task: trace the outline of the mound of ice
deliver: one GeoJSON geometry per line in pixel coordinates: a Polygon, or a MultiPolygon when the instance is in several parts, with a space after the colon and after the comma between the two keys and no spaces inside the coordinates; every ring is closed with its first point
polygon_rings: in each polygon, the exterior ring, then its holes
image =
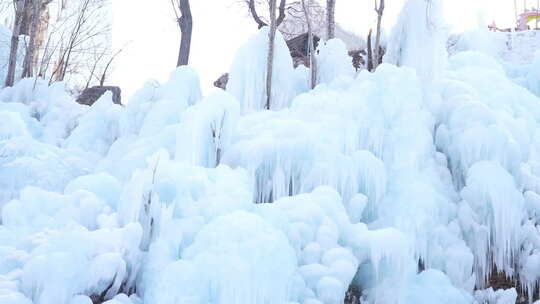
{"type": "Polygon", "coordinates": [[[67,149],[80,149],[84,151],[96,153],[100,155],[105,155],[109,148],[119,135],[118,122],[122,106],[112,103],[112,92],[107,92],[95,102],[86,113],[79,118],[77,127],[71,133],[64,143],[67,149]]]}
{"type": "Polygon", "coordinates": [[[238,211],[213,220],[198,233],[192,245],[183,252],[180,260],[172,263],[167,269],[157,280],[156,289],[147,290],[145,297],[145,303],[198,303],[207,302],[230,303],[283,303],[287,300],[297,262],[295,253],[289,244],[285,235],[257,216],[243,211],[238,211]],[[161,289],[174,282],[169,292],[165,293],[161,289]]]}
{"type": "Polygon", "coordinates": [[[37,186],[49,190],[61,192],[67,184],[75,177],[88,173],[93,166],[84,158],[76,153],[70,153],[60,148],[39,142],[28,137],[15,137],[11,139],[0,141],[0,179],[0,206],[13,198],[17,197],[20,190],[27,186],[37,186]]]}
{"type": "Polygon", "coordinates": [[[182,66],[172,73],[168,81],[163,84],[155,82],[147,82],[144,87],[135,93],[129,101],[119,121],[120,127],[120,133],[123,137],[135,134],[140,135],[145,137],[155,135],[161,131],[167,126],[177,124],[180,120],[182,114],[188,106],[195,104],[202,99],[201,94],[199,76],[192,68],[182,66]]]}
{"type": "Polygon", "coordinates": [[[355,73],[355,70],[351,63],[351,58],[344,43],[338,39],[332,39],[325,42],[319,46],[317,56],[317,83],[329,84],[338,77],[353,77],[355,73]]]}
{"type": "Polygon", "coordinates": [[[6,111],[0,111],[0,120],[2,123],[0,126],[0,140],[6,140],[14,137],[23,136],[29,136],[29,133],[26,127],[26,125],[22,118],[20,114],[16,112],[6,111]]]}
{"type": "MultiPolygon", "coordinates": [[[[265,108],[267,100],[266,84],[267,64],[267,60],[269,44],[269,27],[264,27],[256,34],[244,45],[238,50],[230,70],[227,91],[236,97],[240,103],[242,113],[247,113],[261,110],[265,108]]],[[[276,32],[273,66],[272,81],[271,104],[270,107],[273,111],[288,107],[297,90],[294,86],[295,82],[295,78],[293,64],[288,47],[280,32],[276,32]]]]}
{"type": "Polygon", "coordinates": [[[425,83],[432,83],[438,80],[442,77],[441,73],[444,69],[446,62],[446,49],[447,31],[443,15],[443,1],[438,0],[432,1],[414,0],[410,0],[405,2],[397,22],[392,30],[383,61],[400,66],[406,66],[415,68],[418,75],[425,83]]]}

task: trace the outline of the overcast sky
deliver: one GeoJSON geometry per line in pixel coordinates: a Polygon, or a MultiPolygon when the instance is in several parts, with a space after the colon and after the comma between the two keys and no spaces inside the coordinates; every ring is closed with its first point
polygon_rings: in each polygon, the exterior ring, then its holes
{"type": "MultiPolygon", "coordinates": [[[[128,97],[146,81],[152,79],[164,82],[175,66],[179,44],[180,35],[171,8],[170,0],[113,0],[113,43],[117,49],[130,40],[129,46],[116,63],[112,82],[121,86],[124,92],[124,98],[128,97]]],[[[238,5],[237,0],[191,0],[194,23],[192,47],[190,63],[199,73],[204,91],[210,89],[214,80],[223,73],[227,72],[237,48],[256,31],[256,25],[247,15],[245,9],[238,5]]],[[[489,23],[495,20],[500,27],[512,27],[514,20],[514,0],[445,0],[446,21],[456,32],[478,27],[480,20],[489,23]]],[[[376,19],[372,6],[373,0],[336,0],[336,20],[345,28],[364,36],[370,27],[374,26],[376,19]]],[[[388,32],[395,21],[404,0],[386,0],[387,9],[384,18],[384,25],[388,32]]],[[[528,0],[531,7],[537,0],[528,0]]],[[[524,0],[518,0],[522,6],[524,0]]]]}

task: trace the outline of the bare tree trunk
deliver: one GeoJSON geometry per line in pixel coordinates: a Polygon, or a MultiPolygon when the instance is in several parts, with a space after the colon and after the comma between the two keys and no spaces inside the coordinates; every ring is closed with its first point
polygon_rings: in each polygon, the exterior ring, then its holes
{"type": "Polygon", "coordinates": [[[31,32],[31,27],[33,11],[33,1],[31,0],[26,0],[25,3],[22,15],[22,18],[20,30],[20,35],[22,35],[29,36],[31,32]]]}
{"type": "Polygon", "coordinates": [[[369,32],[367,40],[367,68],[369,72],[373,71],[373,67],[374,67],[373,63],[372,44],[372,29],[370,29],[369,32]]]}
{"type": "Polygon", "coordinates": [[[266,102],[266,109],[270,110],[271,106],[272,88],[273,66],[274,55],[275,43],[275,37],[277,28],[276,21],[276,0],[270,0],[270,21],[269,40],[269,44],[267,62],[266,88],[267,99],[266,102]]]}
{"type": "Polygon", "coordinates": [[[14,85],[17,60],[18,51],[19,37],[23,16],[26,0],[14,0],[15,10],[15,21],[12,33],[10,51],[9,61],[8,66],[8,70],[5,82],[5,86],[9,87],[14,85]]]}
{"type": "Polygon", "coordinates": [[[374,51],[375,59],[373,62],[373,68],[376,69],[380,63],[382,58],[380,43],[381,31],[381,24],[384,11],[385,7],[385,0],[379,0],[379,5],[377,5],[377,0],[375,0],[375,10],[377,14],[377,27],[375,43],[375,47],[374,51]]]}
{"type": "Polygon", "coordinates": [[[188,64],[189,60],[191,42],[193,23],[189,0],[179,0],[179,8],[181,16],[179,17],[177,21],[181,31],[181,41],[178,59],[177,66],[186,65],[188,64]]]}
{"type": "Polygon", "coordinates": [[[329,40],[335,38],[335,1],[337,0],[327,0],[327,39],[329,40]]]}
{"type": "Polygon", "coordinates": [[[48,5],[53,1],[51,0],[41,0],[41,5],[39,9],[38,22],[36,36],[35,47],[36,51],[33,58],[34,66],[34,72],[36,72],[36,68],[40,63],[40,54],[42,50],[46,50],[47,46],[50,42],[48,37],[48,33],[50,18],[50,14],[48,5]]]}
{"type": "MultiPolygon", "coordinates": [[[[249,11],[257,25],[259,30],[260,29],[267,25],[257,13],[255,0],[246,0],[249,10],[249,11]]],[[[279,11],[279,15],[276,22],[277,26],[278,27],[279,27],[281,23],[282,23],[286,16],[285,10],[286,6],[286,0],[280,0],[279,11]]]]}
{"type": "Polygon", "coordinates": [[[80,34],[84,24],[87,20],[86,19],[87,10],[89,6],[91,0],[84,0],[80,8],[80,12],[78,16],[77,15],[77,20],[74,28],[70,35],[67,47],[62,55],[60,60],[62,69],[58,75],[57,81],[63,81],[67,73],[67,70],[69,66],[72,53],[74,49],[76,41],[80,34]]]}
{"type": "Polygon", "coordinates": [[[316,87],[317,81],[317,64],[314,49],[313,34],[311,20],[310,11],[309,6],[304,2],[307,0],[302,0],[302,5],[304,12],[305,17],[306,15],[306,21],[308,29],[308,54],[310,58],[310,88],[312,89],[316,87]]]}
{"type": "Polygon", "coordinates": [[[28,43],[24,60],[23,67],[22,77],[33,77],[33,71],[34,67],[33,65],[36,53],[37,52],[36,47],[36,38],[38,30],[40,10],[41,4],[41,0],[32,0],[32,7],[30,28],[29,43],[28,43]]]}

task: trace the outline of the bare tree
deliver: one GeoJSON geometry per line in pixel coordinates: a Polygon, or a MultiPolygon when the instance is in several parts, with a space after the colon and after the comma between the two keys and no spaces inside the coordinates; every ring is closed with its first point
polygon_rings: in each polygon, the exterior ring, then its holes
{"type": "Polygon", "coordinates": [[[53,0],[40,0],[41,3],[39,8],[37,25],[35,37],[35,51],[32,58],[34,69],[34,73],[39,65],[40,68],[40,56],[45,47],[47,42],[50,43],[48,36],[49,36],[50,14],[49,7],[53,0]]]}
{"type": "Polygon", "coordinates": [[[29,27],[29,41],[27,45],[26,50],[23,66],[22,77],[32,77],[34,68],[33,66],[36,52],[37,54],[36,45],[36,37],[38,33],[39,19],[41,4],[41,0],[30,0],[31,6],[30,5],[31,12],[27,12],[30,16],[31,21],[29,27]]]}
{"type": "Polygon", "coordinates": [[[126,47],[129,43],[125,45],[117,51],[110,57],[101,74],[100,81],[100,86],[104,86],[107,75],[108,77],[108,72],[110,68],[111,65],[118,55],[121,54],[126,47]]]}
{"type": "Polygon", "coordinates": [[[315,88],[317,81],[317,64],[314,49],[314,42],[312,26],[311,19],[311,15],[310,6],[306,5],[306,1],[302,0],[302,5],[308,29],[308,52],[310,60],[310,88],[315,88]]]}
{"type": "Polygon", "coordinates": [[[336,0],[327,0],[327,39],[329,40],[335,38],[335,4],[336,0]]]}
{"type": "Polygon", "coordinates": [[[191,41],[193,25],[193,21],[191,11],[189,0],[171,0],[176,19],[181,32],[181,40],[178,58],[177,62],[177,66],[186,65],[188,64],[189,60],[191,41]]]}
{"type": "MultiPolygon", "coordinates": [[[[107,76],[112,64],[107,64],[114,54],[110,51],[112,47],[110,38],[111,28],[109,9],[111,0],[24,0],[26,3],[25,8],[32,7],[32,17],[25,29],[30,33],[25,41],[26,49],[26,55],[22,64],[23,72],[21,76],[25,77],[34,75],[44,78],[48,78],[50,83],[54,81],[62,81],[69,78],[70,86],[76,92],[84,89],[89,80],[100,83],[104,71],[107,76]],[[48,5],[53,1],[59,5],[55,7],[55,14],[49,14],[48,5]]],[[[18,69],[21,65],[17,64],[18,69]]]]}
{"type": "Polygon", "coordinates": [[[8,70],[5,82],[5,87],[13,86],[15,79],[15,73],[16,69],[18,52],[19,38],[22,22],[26,0],[14,0],[13,4],[15,9],[15,19],[12,33],[9,59],[8,70]]]}
{"type": "Polygon", "coordinates": [[[12,31],[12,40],[11,51],[14,56],[10,55],[11,61],[8,65],[8,74],[6,78],[6,85],[12,85],[16,76],[15,72],[17,65],[17,56],[19,56],[19,36],[22,35],[28,36],[28,40],[24,40],[25,44],[25,54],[22,67],[22,77],[29,77],[33,75],[35,63],[37,62],[39,55],[39,50],[42,46],[47,29],[48,21],[48,6],[53,0],[2,0],[0,3],[0,10],[3,10],[5,5],[11,2],[15,9],[14,19],[15,19],[12,31]]]}
{"type": "Polygon", "coordinates": [[[376,69],[381,62],[382,61],[382,57],[381,40],[381,27],[382,19],[385,7],[385,0],[375,0],[375,11],[377,14],[377,26],[375,42],[374,49],[374,54],[375,58],[373,61],[373,69],[376,69]],[[378,3],[376,2],[379,1],[378,3]]]}
{"type": "Polygon", "coordinates": [[[69,64],[74,50],[79,38],[80,38],[84,26],[89,19],[87,17],[88,9],[90,5],[90,0],[83,0],[80,6],[80,12],[77,16],[74,28],[73,29],[70,34],[69,39],[63,53],[62,52],[60,62],[64,63],[58,67],[62,69],[55,72],[59,73],[58,80],[62,81],[65,77],[68,70],[69,64]]]}
{"type": "Polygon", "coordinates": [[[81,68],[80,74],[86,78],[84,87],[80,87],[81,91],[88,88],[92,86],[104,86],[107,81],[108,77],[110,76],[114,61],[118,58],[128,45],[130,43],[126,43],[125,45],[115,51],[111,53],[109,46],[98,45],[95,47],[95,51],[88,55],[89,62],[86,66],[81,68]]]}
{"type": "Polygon", "coordinates": [[[326,34],[326,9],[316,1],[310,0],[305,1],[301,0],[288,3],[286,10],[286,16],[282,23],[277,27],[287,41],[308,32],[308,27],[304,4],[309,11],[309,17],[311,24],[311,30],[313,34],[321,37],[326,34]]]}
{"type": "MultiPolygon", "coordinates": [[[[272,0],[244,0],[249,10],[250,15],[252,16],[257,25],[259,29],[265,26],[268,26],[268,23],[261,17],[257,11],[257,7],[267,3],[271,6],[272,0]]],[[[286,12],[287,8],[286,4],[287,0],[280,0],[279,7],[278,6],[279,14],[275,21],[278,28],[284,20],[286,16],[286,12]]],[[[276,3],[277,5],[277,0],[276,3]]]]}
{"type": "MultiPolygon", "coordinates": [[[[291,1],[287,3],[286,10],[286,16],[284,20],[278,28],[286,40],[292,39],[307,33],[308,29],[305,14],[302,5],[302,0],[298,1],[291,1]]],[[[326,39],[328,34],[327,17],[327,13],[326,6],[321,4],[322,1],[310,0],[306,0],[305,3],[309,7],[312,32],[316,40],[320,38],[326,39]]],[[[347,45],[348,50],[363,50],[366,46],[365,40],[356,34],[343,29],[336,21],[334,32],[334,38],[339,38],[347,45]]]]}
{"type": "Polygon", "coordinates": [[[270,23],[269,38],[269,42],[267,62],[266,89],[267,96],[266,105],[266,109],[270,110],[271,104],[272,88],[273,66],[275,46],[275,39],[277,27],[276,16],[276,0],[270,0],[270,23]]]}
{"type": "Polygon", "coordinates": [[[107,55],[107,49],[103,48],[99,45],[95,45],[93,48],[96,50],[101,50],[101,51],[94,53],[89,68],[89,75],[88,75],[84,89],[88,89],[93,81],[96,80],[101,82],[100,76],[99,67],[107,55]]]}
{"type": "Polygon", "coordinates": [[[94,48],[95,44],[95,40],[102,41],[109,40],[111,28],[110,22],[106,22],[103,17],[108,0],[79,0],[77,6],[67,4],[68,8],[62,27],[58,34],[57,40],[58,58],[56,62],[55,67],[50,77],[50,80],[63,81],[68,74],[72,76],[82,72],[80,70],[84,65],[84,59],[93,54],[100,51],[94,48]]]}
{"type": "MultiPolygon", "coordinates": [[[[58,15],[58,22],[49,24],[49,20],[50,16],[47,10],[43,16],[44,20],[40,22],[40,26],[38,38],[37,49],[39,50],[43,47],[42,54],[36,53],[36,67],[39,66],[39,69],[37,75],[40,77],[45,77],[47,74],[53,58],[56,54],[60,46],[60,43],[56,43],[55,38],[57,34],[65,25],[65,21],[61,17],[61,13],[65,8],[65,3],[61,3],[58,15]],[[41,55],[40,59],[38,57],[41,55]]],[[[44,0],[47,1],[52,1],[50,0],[44,0]]]]}

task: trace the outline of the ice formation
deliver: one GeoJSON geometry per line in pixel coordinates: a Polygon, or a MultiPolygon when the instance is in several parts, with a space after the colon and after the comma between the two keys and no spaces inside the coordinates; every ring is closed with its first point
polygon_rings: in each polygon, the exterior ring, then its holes
{"type": "Polygon", "coordinates": [[[418,76],[425,82],[429,82],[438,80],[446,62],[446,49],[447,31],[443,16],[443,1],[437,0],[411,0],[406,1],[396,24],[393,29],[388,42],[388,48],[383,61],[393,64],[407,66],[415,68],[418,76]]]}
{"type": "Polygon", "coordinates": [[[351,64],[351,59],[349,55],[345,44],[340,39],[331,39],[319,46],[317,56],[317,82],[320,83],[329,84],[338,77],[353,77],[355,73],[355,69],[351,64]]]}
{"type": "Polygon", "coordinates": [[[527,291],[531,304],[540,279],[540,101],[534,85],[540,82],[537,71],[538,59],[519,66],[465,43],[447,60],[444,48],[446,29],[437,17],[441,1],[409,0],[392,35],[386,60],[374,73],[355,73],[347,63],[342,41],[330,40],[319,48],[319,84],[312,90],[306,89],[308,71],[303,67],[295,70],[282,37],[277,35],[274,102],[270,111],[264,109],[267,30],[262,29],[240,49],[234,62],[227,91],[218,90],[202,96],[197,72],[188,67],[178,68],[166,83],[149,82],[123,106],[114,105],[107,94],[90,107],[75,103],[61,83],[50,86],[40,80],[26,79],[0,92],[0,303],[13,304],[140,304],[144,303],[183,304],[339,304],[355,289],[363,303],[385,304],[404,303],[515,303],[521,289],[527,291]],[[488,281],[495,275],[518,281],[516,288],[493,290],[488,281]]]}
{"type": "MultiPolygon", "coordinates": [[[[231,68],[227,89],[231,94],[235,96],[240,104],[242,113],[259,111],[265,108],[267,99],[266,85],[267,57],[269,45],[269,27],[264,27],[244,45],[239,49],[231,68]]],[[[274,61],[272,81],[271,103],[270,108],[273,110],[278,110],[289,106],[295,92],[294,82],[293,65],[289,50],[281,33],[277,32],[275,38],[274,61]]]]}

